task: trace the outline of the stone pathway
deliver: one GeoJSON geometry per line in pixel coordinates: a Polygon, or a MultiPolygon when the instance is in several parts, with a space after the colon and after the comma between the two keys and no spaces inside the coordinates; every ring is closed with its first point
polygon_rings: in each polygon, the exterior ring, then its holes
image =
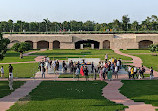
{"type": "Polygon", "coordinates": [[[16,102],[21,98],[25,97],[26,96],[34,89],[39,85],[41,81],[39,80],[34,80],[36,81],[30,80],[32,81],[27,81],[24,85],[17,89],[9,95],[5,97],[0,99],[0,111],[5,111],[9,109],[13,104],[14,106],[15,101],[16,102]]]}
{"type": "Polygon", "coordinates": [[[130,107],[124,110],[127,111],[155,111],[156,108],[158,108],[158,107],[156,107],[153,106],[149,104],[146,104],[142,102],[134,102],[134,101],[129,99],[123,95],[119,92],[119,89],[122,87],[123,83],[119,81],[110,81],[106,83],[108,83],[108,85],[104,88],[103,89],[103,96],[111,101],[112,101],[119,104],[124,104],[122,105],[130,107]]]}

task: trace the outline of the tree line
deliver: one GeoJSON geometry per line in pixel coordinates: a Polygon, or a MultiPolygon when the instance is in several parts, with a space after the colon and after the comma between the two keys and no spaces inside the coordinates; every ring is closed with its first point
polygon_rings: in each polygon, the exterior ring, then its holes
{"type": "Polygon", "coordinates": [[[0,22],[0,32],[55,32],[78,31],[158,31],[158,17],[155,15],[150,16],[152,17],[147,17],[145,20],[140,23],[138,21],[130,22],[130,17],[129,19],[128,15],[124,15],[123,14],[122,19],[120,22],[118,19],[113,20],[113,22],[107,23],[96,23],[93,21],[86,21],[86,22],[71,20],[73,21],[65,21],[61,23],[59,22],[52,22],[48,19],[43,19],[43,21],[41,22],[27,22],[19,20],[15,22],[13,20],[3,21],[0,22]]]}

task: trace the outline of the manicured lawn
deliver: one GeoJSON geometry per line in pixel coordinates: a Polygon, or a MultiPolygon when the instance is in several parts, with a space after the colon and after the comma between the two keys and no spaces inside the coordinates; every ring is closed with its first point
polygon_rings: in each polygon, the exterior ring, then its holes
{"type": "MultiPolygon", "coordinates": [[[[75,77],[76,79],[76,75],[74,74],[75,75],[71,74],[62,74],[58,77],[61,78],[71,78],[75,77]]],[[[89,78],[94,78],[94,74],[89,74],[89,78]]],[[[79,78],[85,78],[85,76],[82,76],[80,73],[79,78]]],[[[97,74],[97,77],[99,77],[99,74],[97,74]]]]}
{"type": "MultiPolygon", "coordinates": [[[[121,52],[126,53],[153,53],[149,50],[120,50],[121,52]]],[[[157,53],[158,53],[158,52],[157,51],[157,53]]]]}
{"type": "Polygon", "coordinates": [[[18,88],[26,82],[22,81],[15,81],[13,82],[13,86],[14,90],[12,91],[11,92],[8,85],[8,81],[0,81],[0,98],[1,98],[8,95],[16,89],[18,88]]]}
{"type": "Polygon", "coordinates": [[[152,104],[154,106],[158,106],[158,80],[143,80],[139,81],[122,81],[124,84],[122,88],[120,89],[122,94],[135,101],[140,102],[145,102],[147,104],[152,104]]]}
{"type": "Polygon", "coordinates": [[[116,54],[113,50],[46,50],[48,51],[44,51],[41,53],[35,53],[30,55],[42,55],[49,56],[52,60],[53,58],[61,60],[67,60],[67,58],[101,58],[103,61],[105,57],[105,54],[108,54],[109,58],[113,57],[119,59],[117,58],[122,58],[124,60],[132,60],[131,58],[116,54]]]}
{"type": "MultiPolygon", "coordinates": [[[[36,63],[27,63],[25,64],[12,64],[13,68],[14,68],[13,73],[14,77],[28,77],[26,78],[30,77],[33,77],[33,73],[34,75],[38,70],[38,64],[36,63]]],[[[0,65],[0,67],[3,66],[4,67],[5,77],[8,77],[8,72],[9,74],[8,70],[8,66],[10,65],[0,65]]]]}
{"type": "MultiPolygon", "coordinates": [[[[8,51],[7,52],[4,59],[1,61],[0,62],[0,63],[4,63],[17,62],[21,62],[34,61],[34,58],[37,56],[26,56],[22,59],[20,59],[20,55],[19,57],[20,53],[13,51],[10,50],[8,51]]],[[[25,53],[33,51],[34,50],[32,50],[25,52],[25,53]]]]}
{"type": "Polygon", "coordinates": [[[13,106],[11,108],[9,111],[109,111],[124,110],[122,109],[126,107],[125,106],[116,104],[106,99],[102,96],[102,91],[101,89],[106,86],[106,83],[104,82],[99,81],[91,82],[93,81],[85,82],[72,82],[74,81],[68,82],[59,82],[48,81],[44,81],[26,97],[27,98],[22,99],[13,106]]]}

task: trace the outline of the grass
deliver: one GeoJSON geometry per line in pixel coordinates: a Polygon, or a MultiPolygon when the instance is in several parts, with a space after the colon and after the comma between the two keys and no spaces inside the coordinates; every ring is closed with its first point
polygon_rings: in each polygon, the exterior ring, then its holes
{"type": "Polygon", "coordinates": [[[122,88],[120,89],[122,94],[133,100],[137,102],[145,102],[147,104],[152,104],[154,106],[158,106],[158,87],[157,83],[158,85],[158,80],[149,80],[133,81],[126,81],[128,80],[124,81],[126,80],[122,81],[124,84],[122,88]]]}
{"type": "MultiPolygon", "coordinates": [[[[13,73],[14,77],[21,77],[19,78],[27,77],[25,78],[33,77],[33,73],[34,75],[38,70],[38,64],[36,63],[28,63],[24,64],[12,64],[13,68],[14,68],[13,73]]],[[[5,77],[8,77],[9,72],[8,71],[8,66],[10,65],[0,65],[0,67],[3,66],[4,67],[5,77]]]]}
{"type": "MultiPolygon", "coordinates": [[[[7,52],[4,59],[1,61],[0,62],[0,63],[4,63],[17,62],[23,62],[34,61],[34,58],[37,56],[26,56],[22,58],[24,59],[20,59],[20,53],[10,50],[8,51],[7,52]]],[[[35,50],[31,50],[24,53],[30,52],[35,50]]]]}
{"type": "Polygon", "coordinates": [[[59,49],[61,50],[52,50],[42,51],[44,52],[40,53],[41,52],[32,54],[30,55],[43,55],[48,56],[52,59],[55,58],[53,59],[66,60],[69,58],[101,58],[99,59],[104,60],[105,56],[105,54],[108,54],[109,58],[113,57],[118,59],[121,58],[124,60],[133,60],[129,57],[127,57],[120,55],[119,55],[113,52],[115,51],[111,50],[63,50],[59,49]]]}
{"type": "Polygon", "coordinates": [[[12,93],[10,92],[12,92],[16,89],[18,88],[26,82],[23,81],[15,81],[13,82],[13,86],[14,90],[11,91],[9,88],[8,83],[9,85],[8,81],[0,81],[0,98],[4,97],[10,94],[12,93]]]}
{"type": "MultiPolygon", "coordinates": [[[[126,53],[153,53],[149,50],[120,50],[121,52],[126,53]]],[[[158,52],[157,51],[157,53],[158,53],[158,52]]]]}
{"type": "MultiPolygon", "coordinates": [[[[71,78],[75,77],[76,79],[76,75],[74,74],[75,75],[71,74],[59,74],[61,75],[57,78],[71,78]]],[[[94,78],[94,74],[89,74],[89,78],[94,78]]],[[[85,76],[79,75],[79,78],[85,78],[85,76]]],[[[99,74],[97,74],[97,77],[99,77],[99,74]]]]}
{"type": "Polygon", "coordinates": [[[107,83],[99,81],[94,81],[96,82],[90,81],[86,82],[82,81],[78,82],[70,81],[72,82],[67,81],[67,82],[58,81],[52,82],[54,81],[43,81],[40,85],[29,94],[29,96],[28,96],[23,99],[22,99],[13,106],[11,108],[9,111],[115,111],[122,110],[126,107],[125,106],[111,102],[100,95],[102,95],[102,91],[101,89],[106,86],[107,83]]]}

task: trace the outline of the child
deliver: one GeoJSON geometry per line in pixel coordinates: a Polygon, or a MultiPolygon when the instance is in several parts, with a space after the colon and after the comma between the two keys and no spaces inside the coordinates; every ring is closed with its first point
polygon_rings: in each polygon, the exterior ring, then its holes
{"type": "Polygon", "coordinates": [[[150,73],[150,80],[154,78],[153,73],[153,68],[151,66],[150,73]]]}

